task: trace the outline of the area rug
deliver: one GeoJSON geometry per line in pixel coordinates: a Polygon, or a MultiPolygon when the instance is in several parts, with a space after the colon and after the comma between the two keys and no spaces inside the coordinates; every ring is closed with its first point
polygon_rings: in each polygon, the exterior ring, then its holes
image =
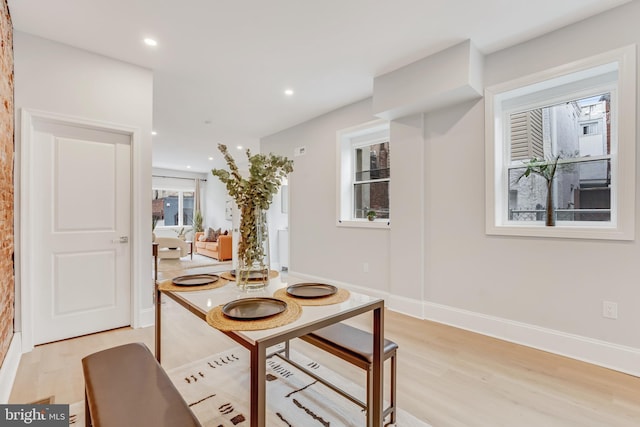
{"type": "MultiPolygon", "coordinates": [[[[249,354],[247,350],[236,348],[177,368],[168,372],[172,380],[194,412],[204,426],[244,427],[250,425],[249,420],[250,414],[248,405],[250,381],[249,354]]],[[[267,360],[267,425],[281,427],[334,426],[365,426],[366,421],[365,415],[361,408],[279,358],[273,356],[267,360]]],[[[361,386],[353,383],[297,352],[292,352],[292,359],[313,372],[363,400],[365,392],[361,386]]],[[[399,410],[396,427],[428,427],[428,425],[405,411],[399,410]]]]}
{"type": "MultiPolygon", "coordinates": [[[[249,395],[250,373],[248,351],[239,347],[167,371],[170,377],[204,427],[246,427],[250,426],[249,395]]],[[[267,360],[267,427],[363,427],[367,422],[361,408],[274,355],[267,360]]],[[[299,353],[292,351],[292,359],[319,375],[359,398],[364,400],[364,389],[299,353]]],[[[431,427],[400,408],[395,427],[431,427]]],[[[84,425],[84,405],[82,401],[71,405],[70,410],[75,425],[84,425]]]]}
{"type": "Polygon", "coordinates": [[[158,259],[158,272],[166,272],[193,268],[222,265],[231,266],[231,261],[226,261],[222,262],[212,258],[203,255],[193,254],[193,261],[189,255],[178,259],[158,259]]]}

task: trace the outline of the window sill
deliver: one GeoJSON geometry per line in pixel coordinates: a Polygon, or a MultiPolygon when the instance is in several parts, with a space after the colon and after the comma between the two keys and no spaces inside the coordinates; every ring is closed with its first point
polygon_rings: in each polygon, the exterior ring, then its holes
{"type": "Polygon", "coordinates": [[[335,224],[339,227],[358,228],[388,229],[390,229],[390,220],[384,219],[385,220],[380,219],[380,220],[371,221],[365,220],[340,220],[335,224]]]}
{"type": "Polygon", "coordinates": [[[487,235],[519,236],[528,237],[555,238],[588,239],[611,240],[634,240],[634,233],[622,230],[613,226],[608,227],[604,226],[595,227],[591,227],[583,225],[576,225],[556,223],[556,226],[550,227],[540,224],[523,225],[517,224],[508,224],[504,225],[488,226],[486,230],[487,235]]]}

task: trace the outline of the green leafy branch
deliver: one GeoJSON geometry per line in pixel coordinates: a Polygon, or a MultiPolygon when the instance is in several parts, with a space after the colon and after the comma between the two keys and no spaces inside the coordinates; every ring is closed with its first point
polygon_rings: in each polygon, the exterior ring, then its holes
{"type": "Polygon", "coordinates": [[[548,160],[533,158],[524,164],[526,168],[524,172],[519,176],[516,182],[519,182],[524,177],[529,177],[532,173],[541,176],[546,180],[548,186],[553,181],[561,155],[560,154],[548,160]]]}
{"type": "Polygon", "coordinates": [[[264,215],[257,219],[257,210],[267,211],[281,184],[283,178],[293,171],[293,161],[285,157],[272,154],[258,154],[252,155],[249,149],[246,150],[246,155],[249,162],[249,175],[247,179],[242,176],[233,158],[224,144],[218,144],[218,149],[223,155],[229,169],[212,169],[212,174],[220,179],[226,187],[229,194],[235,201],[241,212],[240,233],[240,240],[238,244],[238,252],[245,265],[250,266],[266,257],[262,243],[266,237],[266,220],[264,215]]]}

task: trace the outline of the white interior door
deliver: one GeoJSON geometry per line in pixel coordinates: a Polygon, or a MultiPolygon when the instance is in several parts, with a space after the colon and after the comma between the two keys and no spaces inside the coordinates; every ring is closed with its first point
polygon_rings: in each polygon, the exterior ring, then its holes
{"type": "Polygon", "coordinates": [[[34,345],[128,325],[131,321],[131,257],[129,240],[131,224],[131,136],[120,132],[39,119],[34,121],[31,131],[34,186],[39,194],[32,199],[34,232],[30,241],[34,246],[28,251],[34,258],[28,261],[32,267],[33,283],[34,345]]]}

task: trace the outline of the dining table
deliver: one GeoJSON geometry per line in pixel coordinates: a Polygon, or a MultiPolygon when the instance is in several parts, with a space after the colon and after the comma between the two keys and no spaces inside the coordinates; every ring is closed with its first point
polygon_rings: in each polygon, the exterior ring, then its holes
{"type": "MultiPolygon", "coordinates": [[[[266,374],[267,350],[279,344],[288,344],[289,340],[303,336],[321,328],[367,313],[371,313],[373,356],[372,374],[373,384],[369,407],[366,413],[366,427],[383,427],[383,362],[384,324],[384,299],[349,290],[343,301],[337,303],[322,305],[302,305],[297,318],[289,323],[279,326],[255,330],[237,330],[217,329],[250,352],[250,427],[265,427],[267,418],[266,374]]],[[[257,291],[248,291],[240,289],[234,281],[222,279],[221,286],[214,289],[197,290],[197,288],[163,287],[161,283],[156,282],[155,308],[156,312],[155,335],[155,357],[161,362],[162,338],[162,311],[161,296],[166,296],[205,322],[208,314],[218,306],[218,311],[227,304],[247,298],[271,298],[278,290],[309,281],[288,273],[285,280],[274,270],[275,276],[264,289],[257,291]]],[[[217,275],[221,273],[210,273],[217,275]]]]}

